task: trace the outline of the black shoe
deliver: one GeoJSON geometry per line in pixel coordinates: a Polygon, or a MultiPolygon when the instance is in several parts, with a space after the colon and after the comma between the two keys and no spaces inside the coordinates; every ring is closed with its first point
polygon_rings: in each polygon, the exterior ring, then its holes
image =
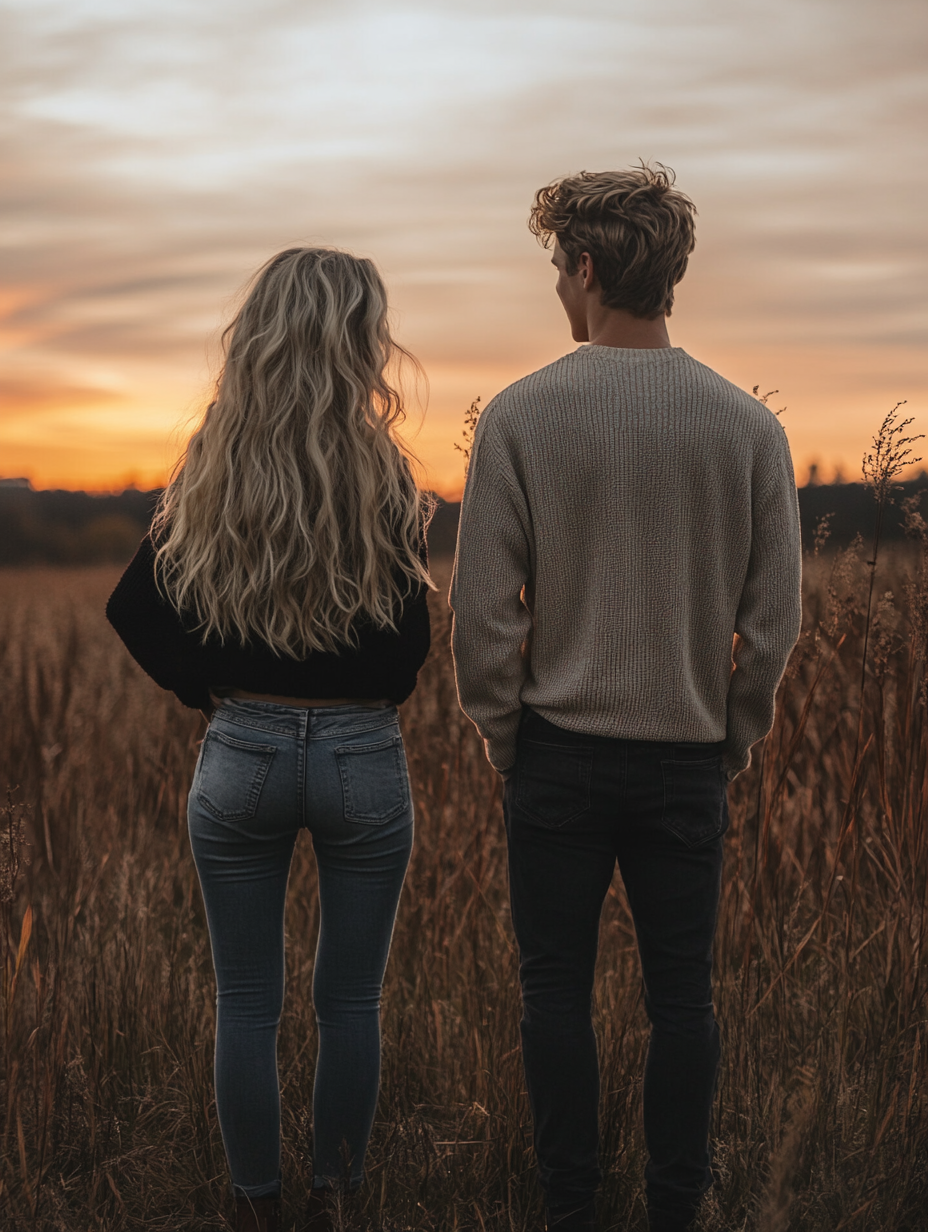
{"type": "Polygon", "coordinates": [[[565,1206],[553,1206],[546,1204],[545,1209],[545,1226],[546,1232],[594,1232],[595,1201],[591,1199],[584,1203],[565,1206]]]}
{"type": "Polygon", "coordinates": [[[346,1191],[329,1185],[313,1187],[310,1192],[300,1232],[357,1232],[361,1202],[360,1187],[346,1191]]]}
{"type": "Polygon", "coordinates": [[[281,1208],[280,1198],[267,1197],[250,1199],[243,1196],[235,1196],[235,1232],[279,1232],[281,1208]]]}
{"type": "Polygon", "coordinates": [[[649,1232],[692,1232],[696,1217],[695,1212],[688,1212],[679,1216],[659,1215],[652,1215],[649,1219],[649,1232]]]}
{"type": "Polygon", "coordinates": [[[329,1187],[313,1187],[308,1199],[301,1232],[333,1232],[335,1221],[333,1217],[333,1206],[334,1200],[329,1187]]]}

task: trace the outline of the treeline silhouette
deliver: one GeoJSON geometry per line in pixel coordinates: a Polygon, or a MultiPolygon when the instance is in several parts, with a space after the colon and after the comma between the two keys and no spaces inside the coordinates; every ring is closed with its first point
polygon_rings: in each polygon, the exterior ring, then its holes
{"type": "MultiPolygon", "coordinates": [[[[149,524],[160,490],[144,491],[129,489],[117,494],[101,494],[64,490],[34,490],[22,481],[0,481],[0,566],[44,564],[61,565],[124,563],[130,559],[149,524]]],[[[847,546],[859,533],[867,543],[872,538],[876,523],[877,506],[869,489],[863,483],[809,484],[798,490],[804,547],[811,550],[822,519],[828,517],[829,546],[847,546]]],[[[454,551],[460,504],[440,500],[429,530],[429,551],[435,556],[450,556],[454,551]]],[[[884,516],[882,533],[884,540],[901,540],[904,536],[902,501],[907,497],[928,492],[928,473],[922,471],[916,478],[899,485],[884,516]]],[[[923,512],[928,513],[928,502],[923,503],[923,512]]]]}
{"type": "MultiPolygon", "coordinates": [[[[876,527],[877,504],[869,488],[862,483],[841,483],[822,485],[812,483],[798,490],[804,549],[812,550],[822,521],[827,518],[828,536],[827,545],[831,547],[846,547],[860,533],[865,543],[871,543],[876,527]]],[[[922,471],[916,478],[898,485],[893,493],[892,502],[885,511],[881,535],[884,540],[902,540],[905,536],[902,503],[909,496],[920,495],[923,501],[922,512],[928,515],[928,501],[923,497],[928,488],[928,472],[922,471]]],[[[460,504],[440,501],[429,531],[429,550],[436,555],[450,555],[454,553],[460,504]]]]}
{"type": "Polygon", "coordinates": [[[66,565],[128,562],[151,520],[159,492],[128,489],[117,494],[98,494],[66,490],[33,490],[21,481],[0,481],[0,566],[41,564],[66,565]]]}

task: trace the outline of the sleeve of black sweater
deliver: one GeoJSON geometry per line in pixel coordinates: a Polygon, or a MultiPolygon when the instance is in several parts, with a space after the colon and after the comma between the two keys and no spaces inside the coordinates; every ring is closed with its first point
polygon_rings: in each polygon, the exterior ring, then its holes
{"type": "Polygon", "coordinates": [[[163,688],[174,692],[185,706],[196,709],[210,709],[209,687],[191,652],[192,635],[185,628],[179,614],[157,587],[155,572],[155,552],[150,536],[146,536],[109,599],[106,609],[107,618],[135,660],[152,679],[163,688]]]}

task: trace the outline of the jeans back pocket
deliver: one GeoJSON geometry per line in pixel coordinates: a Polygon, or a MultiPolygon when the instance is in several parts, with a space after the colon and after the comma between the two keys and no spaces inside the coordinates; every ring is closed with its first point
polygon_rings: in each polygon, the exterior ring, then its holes
{"type": "Polygon", "coordinates": [[[343,745],[336,748],[335,755],[342,786],[345,820],[367,825],[383,825],[407,810],[410,802],[408,776],[402,737],[397,734],[375,743],[343,745]]]}
{"type": "Polygon", "coordinates": [[[518,743],[515,770],[515,802],[518,808],[535,821],[549,828],[559,828],[576,819],[590,809],[593,753],[589,747],[571,747],[537,742],[523,738],[518,743]]]}
{"type": "Polygon", "coordinates": [[[240,740],[210,726],[204,740],[196,777],[195,789],[197,801],[218,819],[231,822],[249,820],[256,812],[262,788],[277,750],[273,745],[257,744],[240,740]]]}
{"type": "Polygon", "coordinates": [[[727,782],[724,774],[721,755],[707,758],[683,760],[666,759],[661,761],[664,799],[662,825],[689,847],[697,847],[717,839],[726,831],[728,823],[727,800],[727,782]]]}

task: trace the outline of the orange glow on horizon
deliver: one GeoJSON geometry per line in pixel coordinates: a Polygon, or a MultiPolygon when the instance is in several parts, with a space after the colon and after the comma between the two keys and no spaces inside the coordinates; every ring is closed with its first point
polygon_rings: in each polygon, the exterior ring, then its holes
{"type": "MultiPolygon", "coordinates": [[[[20,403],[6,403],[0,428],[0,477],[27,477],[35,488],[65,488],[108,493],[132,487],[146,489],[163,486],[198,416],[189,410],[172,418],[161,410],[172,398],[149,401],[115,393],[101,397],[98,390],[33,387],[20,403]]],[[[899,400],[899,390],[873,387],[844,352],[822,357],[801,375],[801,397],[791,396],[788,381],[778,381],[780,392],[770,398],[771,409],[786,408],[781,418],[791,443],[798,485],[804,484],[814,463],[820,483],[860,480],[860,461],[885,413],[899,400]],[[850,388],[829,389],[831,368],[841,369],[850,388]]],[[[463,443],[464,410],[477,395],[484,407],[495,393],[523,373],[499,365],[438,367],[431,374],[431,395],[426,413],[411,411],[402,435],[419,464],[422,481],[445,500],[460,500],[464,479],[464,458],[454,445],[463,443]]],[[[770,356],[726,353],[721,348],[716,356],[696,355],[735,380],[742,373],[761,374],[770,368],[770,356]]],[[[796,357],[781,356],[785,366],[798,369],[796,357]]],[[[761,382],[760,394],[775,385],[761,382]]],[[[910,475],[922,469],[920,462],[908,471],[910,475]]],[[[921,426],[915,406],[915,431],[921,426]]],[[[750,378],[737,382],[748,387],[750,378]]]]}

